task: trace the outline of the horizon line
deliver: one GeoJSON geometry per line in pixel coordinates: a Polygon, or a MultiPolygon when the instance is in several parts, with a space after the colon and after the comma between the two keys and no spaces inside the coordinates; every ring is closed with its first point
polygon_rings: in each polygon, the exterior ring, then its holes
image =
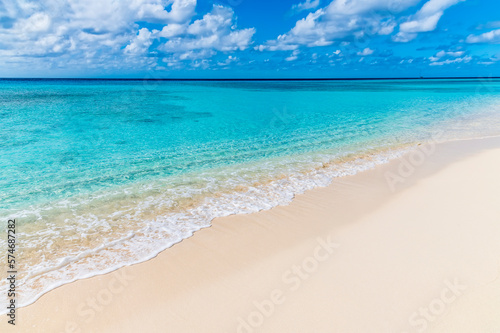
{"type": "Polygon", "coordinates": [[[500,79],[500,76],[470,76],[448,77],[425,77],[422,76],[418,77],[378,77],[356,78],[279,78],[83,78],[79,77],[63,78],[50,77],[44,78],[37,78],[21,77],[17,78],[11,77],[2,77],[0,80],[77,80],[110,81],[343,81],[341,80],[350,81],[373,80],[427,80],[450,79],[500,79]]]}

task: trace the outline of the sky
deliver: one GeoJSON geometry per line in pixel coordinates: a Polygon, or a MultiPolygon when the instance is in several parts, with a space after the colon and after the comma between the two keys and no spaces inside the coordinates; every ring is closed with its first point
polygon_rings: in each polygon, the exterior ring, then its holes
{"type": "Polygon", "coordinates": [[[500,76],[500,1],[494,0],[214,0],[0,0],[0,77],[165,78],[354,78],[391,77],[500,76]]]}

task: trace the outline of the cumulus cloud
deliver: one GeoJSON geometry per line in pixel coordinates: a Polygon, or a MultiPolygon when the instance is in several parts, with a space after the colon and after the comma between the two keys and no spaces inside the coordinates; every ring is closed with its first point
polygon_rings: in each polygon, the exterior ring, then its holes
{"type": "Polygon", "coordinates": [[[157,32],[157,36],[159,37],[170,38],[178,36],[182,34],[186,31],[187,27],[187,25],[185,24],[171,23],[163,27],[161,31],[157,32]]]}
{"type": "MultiPolygon", "coordinates": [[[[13,25],[0,27],[0,34],[4,47],[3,55],[9,54],[18,56],[41,56],[51,53],[54,48],[82,53],[103,51],[103,49],[119,50],[127,41],[145,38],[146,31],[139,33],[135,21],[148,21],[162,23],[176,22],[183,19],[189,19],[194,13],[196,0],[138,0],[127,2],[92,0],[81,1],[77,0],[16,1],[12,0],[2,16],[12,19],[13,25]],[[39,43],[37,49],[30,46],[39,43]],[[44,43],[37,42],[44,39],[44,43]],[[168,5],[171,10],[166,10],[168,5]]],[[[128,51],[139,45],[133,44],[128,51]]]]}
{"type": "MultiPolygon", "coordinates": [[[[255,32],[255,28],[241,29],[237,29],[235,23],[235,17],[232,9],[216,5],[214,5],[212,11],[203,16],[203,18],[195,21],[187,26],[174,28],[174,33],[170,33],[170,39],[160,46],[159,50],[169,53],[185,52],[190,50],[211,49],[221,51],[226,51],[245,50],[251,43],[251,39],[255,32]]],[[[161,31],[156,33],[161,37],[166,35],[165,28],[161,31]]]]}
{"type": "Polygon", "coordinates": [[[479,35],[469,35],[466,40],[467,43],[482,43],[499,44],[500,42],[500,29],[496,29],[488,32],[483,33],[479,35]]]}
{"type": "Polygon", "coordinates": [[[147,28],[143,28],[141,29],[140,29],[138,34],[136,38],[133,40],[131,44],[130,44],[125,47],[125,52],[131,54],[142,54],[146,52],[151,45],[152,43],[151,37],[151,33],[147,28]]]}
{"type": "Polygon", "coordinates": [[[156,22],[160,23],[173,22],[183,22],[190,19],[195,14],[196,0],[169,0],[167,1],[153,1],[149,3],[144,3],[138,7],[137,15],[139,19],[149,22],[156,22]],[[170,5],[172,10],[168,11],[164,9],[170,5]]]}
{"type": "Polygon", "coordinates": [[[370,55],[374,53],[374,50],[373,50],[369,48],[365,48],[365,49],[357,53],[357,55],[362,56],[366,56],[370,55]]]}
{"type": "MultiPolygon", "coordinates": [[[[278,55],[269,58],[269,63],[277,59],[286,68],[299,60],[317,63],[317,69],[322,65],[354,63],[358,66],[371,63],[386,63],[409,64],[414,60],[395,57],[383,45],[388,41],[409,42],[419,34],[435,30],[447,8],[466,0],[296,0],[290,11],[304,13],[292,26],[275,38],[254,45],[255,28],[238,27],[236,13],[230,8],[216,5],[203,12],[196,12],[197,0],[138,0],[122,1],[100,0],[13,0],[0,2],[0,68],[32,69],[82,68],[82,74],[95,67],[95,73],[103,73],[103,69],[115,74],[117,69],[137,69],[136,74],[148,69],[183,68],[224,68],[257,62],[264,57],[252,51],[245,57],[240,52],[251,48],[260,51],[283,51],[278,55]],[[319,47],[327,47],[323,53],[320,49],[305,50],[319,47]],[[250,55],[256,58],[249,61],[250,55]]],[[[459,46],[447,51],[447,46],[430,57],[418,57],[413,64],[430,64],[434,66],[471,62],[471,56],[459,46]]],[[[500,30],[496,21],[475,27],[475,32],[467,37],[458,43],[500,43],[500,30]]],[[[481,60],[483,64],[490,64],[497,60],[486,58],[481,60]]]]}
{"type": "Polygon", "coordinates": [[[418,33],[432,31],[436,29],[438,22],[444,13],[445,10],[454,5],[466,0],[428,0],[417,13],[407,18],[405,22],[401,23],[399,27],[399,32],[394,36],[393,40],[397,42],[407,42],[412,40],[416,37],[418,33]]]}
{"type": "Polygon", "coordinates": [[[285,61],[289,61],[288,62],[297,60],[298,58],[299,53],[300,55],[300,51],[298,50],[294,50],[290,56],[285,58],[285,61]]]}
{"type": "Polygon", "coordinates": [[[310,13],[304,18],[297,21],[295,25],[288,33],[278,36],[277,39],[269,41],[255,48],[262,51],[292,50],[302,46],[313,47],[330,45],[334,42],[342,39],[349,38],[356,40],[362,40],[368,36],[379,35],[386,35],[391,34],[396,24],[393,14],[404,10],[417,3],[420,0],[400,0],[397,7],[392,6],[392,2],[384,0],[334,0],[325,7],[310,13]]]}
{"type": "MultiPolygon", "coordinates": [[[[1,42],[0,55],[4,63],[9,62],[25,68],[28,63],[42,63],[57,67],[71,67],[75,65],[90,67],[102,66],[131,67],[131,63],[136,63],[142,66],[154,66],[157,60],[150,56],[157,54],[156,45],[160,45],[162,52],[170,53],[180,61],[180,56],[191,50],[207,49],[226,52],[245,49],[250,45],[255,29],[236,29],[236,16],[231,9],[220,6],[214,6],[211,12],[196,21],[196,0],[135,0],[131,1],[75,0],[12,0],[0,6],[0,38],[1,42]],[[145,23],[151,23],[161,26],[159,30],[144,28],[145,23]]],[[[204,55],[213,55],[213,52],[205,52],[204,55]]],[[[184,56],[185,61],[192,57],[184,56]]]]}

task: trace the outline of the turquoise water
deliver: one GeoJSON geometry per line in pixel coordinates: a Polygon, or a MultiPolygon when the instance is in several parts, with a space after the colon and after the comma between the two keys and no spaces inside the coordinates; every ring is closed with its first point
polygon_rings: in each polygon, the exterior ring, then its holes
{"type": "MultiPolygon", "coordinates": [[[[8,218],[17,218],[18,228],[22,304],[27,304],[49,289],[72,280],[112,270],[123,265],[148,259],[201,228],[208,226],[214,217],[256,211],[288,203],[295,194],[314,187],[327,185],[332,178],[366,169],[396,156],[416,143],[430,140],[438,132],[443,141],[500,134],[500,80],[399,80],[367,81],[229,81],[203,82],[63,80],[0,80],[0,223],[4,227],[8,218]]],[[[1,231],[0,248],[6,248],[5,227],[1,231]]],[[[7,287],[3,275],[0,289],[7,287]]]]}

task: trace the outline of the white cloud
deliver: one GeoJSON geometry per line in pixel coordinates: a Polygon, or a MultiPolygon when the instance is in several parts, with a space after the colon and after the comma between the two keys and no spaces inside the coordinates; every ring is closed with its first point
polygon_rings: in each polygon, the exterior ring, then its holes
{"type": "Polygon", "coordinates": [[[378,32],[379,35],[387,35],[391,34],[396,26],[396,24],[395,22],[391,20],[389,20],[381,22],[378,32]]]}
{"type": "MultiPolygon", "coordinates": [[[[137,17],[141,20],[162,23],[173,22],[177,23],[184,22],[192,18],[194,14],[197,1],[195,0],[171,0],[163,1],[152,1],[149,3],[144,3],[138,7],[137,17]],[[164,9],[170,5],[172,10],[168,11],[164,9]]],[[[142,2],[137,0],[132,2],[138,3],[142,2]]]]}
{"type": "Polygon", "coordinates": [[[148,49],[151,46],[152,42],[151,37],[151,33],[147,28],[144,28],[140,29],[138,34],[136,38],[130,44],[125,47],[125,52],[131,54],[142,54],[146,53],[148,49]]]}
{"type": "Polygon", "coordinates": [[[30,56],[34,55],[41,56],[51,53],[55,46],[63,51],[79,52],[84,56],[88,56],[92,53],[104,48],[107,52],[120,50],[126,42],[135,39],[138,32],[137,21],[146,21],[166,24],[183,20],[190,20],[194,13],[196,0],[136,0],[127,2],[95,0],[47,0],[43,1],[25,0],[12,0],[3,14],[15,23],[10,26],[0,26],[0,38],[5,47],[2,55],[30,56]],[[32,44],[36,44],[40,47],[32,48],[32,44]],[[42,39],[46,40],[42,43],[38,43],[42,39]]]}
{"type": "Polygon", "coordinates": [[[357,53],[357,55],[363,56],[367,56],[373,54],[374,52],[375,51],[369,48],[365,48],[365,49],[357,53]]]}
{"type": "MultiPolygon", "coordinates": [[[[255,32],[255,28],[241,29],[237,29],[235,23],[235,17],[232,9],[216,5],[214,5],[212,11],[203,16],[203,18],[195,21],[191,24],[185,27],[175,27],[175,33],[170,33],[170,36],[176,36],[171,38],[158,48],[166,53],[175,53],[203,49],[212,49],[220,51],[228,51],[243,50],[249,47],[252,37],[255,32]]],[[[160,32],[158,32],[158,36],[163,37],[166,35],[165,28],[160,32]]]]}
{"type": "MultiPolygon", "coordinates": [[[[300,46],[296,44],[283,44],[276,41],[269,41],[264,45],[259,45],[253,48],[256,50],[263,51],[267,50],[270,51],[288,51],[297,49],[300,46]]],[[[279,42],[279,37],[278,40],[279,42]]]]}
{"type": "Polygon", "coordinates": [[[163,27],[161,31],[157,33],[158,38],[159,37],[170,38],[178,36],[182,34],[186,31],[187,25],[185,24],[171,23],[163,27]]]}
{"type": "Polygon", "coordinates": [[[454,57],[458,57],[464,54],[464,51],[450,51],[446,52],[446,54],[451,56],[454,57]]]}
{"type": "Polygon", "coordinates": [[[400,32],[413,33],[433,31],[436,28],[437,24],[443,13],[444,12],[439,12],[433,14],[429,16],[425,16],[418,19],[411,20],[403,23],[400,26],[400,32]]]}
{"type": "Polygon", "coordinates": [[[201,49],[203,50],[192,51],[194,50],[188,51],[186,52],[178,55],[177,59],[180,60],[192,60],[209,58],[216,54],[216,52],[212,50],[208,49],[201,49]]]}
{"type": "MultiPolygon", "coordinates": [[[[287,33],[256,47],[260,51],[292,50],[302,46],[313,47],[330,45],[335,41],[350,37],[356,40],[364,40],[367,36],[380,35],[387,35],[391,33],[396,25],[392,13],[396,10],[391,6],[391,2],[384,0],[333,0],[330,4],[326,6],[308,14],[305,18],[298,20],[293,28],[287,33]]],[[[396,11],[401,11],[406,9],[418,2],[420,0],[400,0],[399,5],[396,11]]]]}
{"type": "Polygon", "coordinates": [[[438,52],[437,52],[435,56],[431,58],[439,59],[445,56],[455,57],[459,57],[464,54],[464,51],[446,51],[442,50],[438,52]]]}
{"type": "Polygon", "coordinates": [[[25,33],[34,32],[45,32],[49,30],[51,22],[50,18],[47,14],[43,13],[36,13],[28,18],[22,21],[18,22],[18,24],[24,26],[19,28],[23,29],[25,33]]]}
{"type": "Polygon", "coordinates": [[[411,16],[404,22],[400,24],[398,33],[393,38],[394,41],[399,42],[407,42],[412,40],[417,37],[417,33],[433,31],[435,30],[440,19],[446,9],[465,0],[428,0],[418,12],[411,16]]]}
{"type": "Polygon", "coordinates": [[[288,62],[297,60],[298,58],[299,53],[300,55],[300,51],[298,50],[294,50],[296,51],[293,51],[291,55],[289,57],[285,58],[285,61],[289,61],[288,62]]]}
{"type": "Polygon", "coordinates": [[[314,9],[318,7],[320,3],[320,0],[305,0],[307,1],[298,4],[294,4],[291,9],[294,12],[299,12],[314,9]]]}
{"type": "Polygon", "coordinates": [[[416,38],[418,34],[414,33],[409,33],[399,32],[393,36],[392,39],[393,41],[398,42],[405,43],[410,41],[416,38]]]}
{"type": "Polygon", "coordinates": [[[333,0],[327,8],[330,14],[341,15],[353,15],[364,14],[376,11],[390,12],[395,13],[400,12],[419,2],[421,0],[398,0],[394,1],[386,0],[333,0]]]}
{"type": "Polygon", "coordinates": [[[430,66],[440,66],[448,64],[458,63],[462,63],[462,62],[466,63],[473,59],[469,56],[464,56],[466,57],[452,59],[448,59],[441,61],[432,62],[431,61],[430,66]]]}
{"type": "Polygon", "coordinates": [[[431,62],[430,65],[433,66],[440,66],[448,64],[456,63],[460,63],[462,62],[466,63],[473,59],[469,56],[463,56],[465,52],[463,51],[446,51],[442,50],[438,52],[435,55],[428,58],[431,62]],[[442,59],[445,58],[444,60],[442,59]]]}
{"type": "Polygon", "coordinates": [[[214,6],[213,11],[205,15],[204,15],[202,19],[197,20],[190,25],[187,30],[188,33],[194,35],[209,35],[217,33],[220,30],[231,26],[233,18],[233,13],[232,9],[220,6],[214,6]]]}
{"type": "Polygon", "coordinates": [[[414,59],[410,58],[408,59],[402,59],[399,63],[399,64],[403,64],[405,63],[409,64],[413,63],[414,59]]]}
{"type": "Polygon", "coordinates": [[[221,62],[219,61],[217,64],[217,65],[222,67],[226,67],[232,63],[234,62],[238,62],[239,60],[239,58],[229,55],[227,59],[225,61],[221,62]]]}
{"type": "Polygon", "coordinates": [[[488,32],[483,33],[479,35],[469,35],[466,40],[467,43],[487,43],[496,44],[500,43],[500,29],[496,29],[488,32]]]}
{"type": "MultiPolygon", "coordinates": [[[[28,68],[34,64],[41,68],[61,67],[74,68],[78,67],[85,68],[102,66],[120,68],[136,68],[133,64],[144,66],[155,66],[157,59],[151,56],[157,50],[150,50],[155,40],[160,40],[165,52],[171,53],[178,57],[190,50],[207,49],[226,52],[245,49],[250,45],[255,29],[237,29],[235,24],[236,20],[233,10],[216,5],[211,12],[199,20],[194,20],[195,16],[196,0],[142,0],[120,1],[94,0],[10,0],[0,5],[0,38],[2,46],[0,53],[1,63],[18,64],[19,68],[28,68]],[[145,29],[143,22],[158,24],[162,27],[158,30],[145,29]]],[[[197,64],[204,67],[207,62],[197,64]]],[[[214,52],[205,52],[208,56],[214,52]]]]}

